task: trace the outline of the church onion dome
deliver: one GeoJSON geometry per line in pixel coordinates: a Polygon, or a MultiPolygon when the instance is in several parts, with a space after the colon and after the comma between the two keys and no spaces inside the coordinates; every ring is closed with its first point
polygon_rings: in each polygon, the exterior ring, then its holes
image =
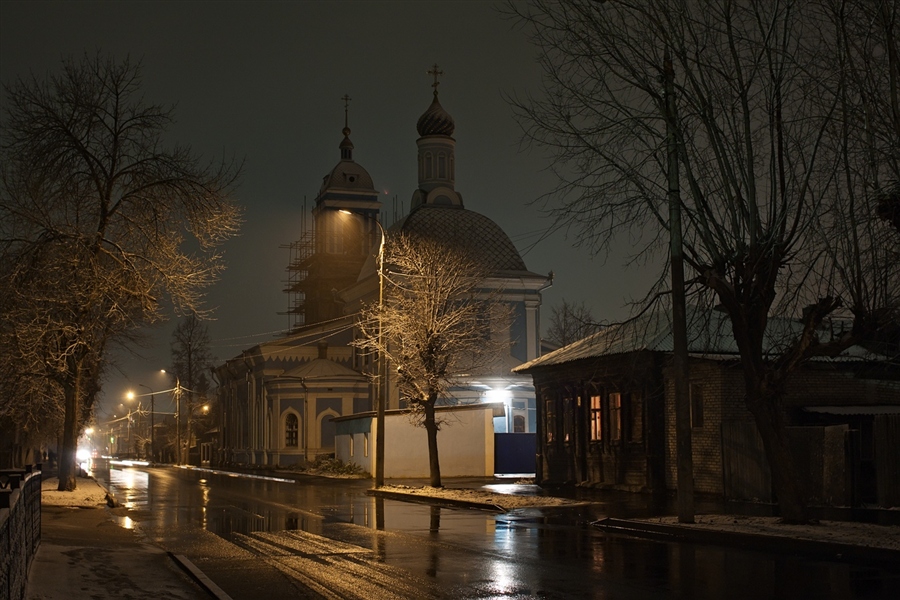
{"type": "Polygon", "coordinates": [[[428,239],[450,248],[457,247],[469,253],[491,274],[514,271],[528,271],[518,251],[508,236],[497,224],[487,217],[473,211],[458,207],[443,207],[428,205],[415,210],[396,226],[390,228],[411,236],[428,239]]]}
{"type": "Polygon", "coordinates": [[[437,135],[442,136],[452,136],[455,129],[455,124],[452,117],[441,105],[438,99],[437,91],[435,92],[433,101],[427,110],[419,118],[417,124],[417,130],[420,137],[437,135]]]}

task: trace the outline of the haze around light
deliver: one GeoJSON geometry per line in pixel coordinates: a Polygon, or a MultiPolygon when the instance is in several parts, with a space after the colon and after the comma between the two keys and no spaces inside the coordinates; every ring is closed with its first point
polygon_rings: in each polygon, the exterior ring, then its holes
{"type": "MultiPolygon", "coordinates": [[[[615,321],[628,317],[628,300],[642,296],[654,274],[623,268],[629,252],[626,241],[605,260],[591,258],[587,249],[574,247],[574,236],[561,231],[546,235],[552,223],[535,201],[555,184],[541,150],[521,148],[521,133],[505,96],[539,92],[541,72],[525,33],[487,1],[157,2],[44,2],[0,1],[0,79],[6,86],[19,77],[43,76],[58,69],[62,58],[99,52],[143,61],[143,91],[148,101],[175,105],[176,124],[169,131],[171,140],[191,145],[202,157],[244,160],[245,166],[237,197],[246,210],[241,235],[225,245],[226,272],[208,294],[207,306],[215,308],[215,320],[208,322],[213,354],[221,361],[283,332],[288,326],[284,288],[289,253],[283,246],[300,237],[304,211],[310,209],[323,177],[338,161],[346,93],[352,98],[348,115],[355,160],[368,170],[382,194],[384,223],[406,213],[416,182],[416,121],[432,100],[428,68],[436,62],[444,72],[440,85],[441,103],[456,120],[456,186],[468,208],[492,218],[511,236],[531,272],[555,274],[554,285],[544,292],[542,317],[546,325],[551,306],[565,300],[586,303],[598,321],[615,321]]],[[[146,330],[146,347],[116,351],[116,365],[106,377],[100,413],[110,412],[141,384],[157,391],[170,387],[157,372],[171,365],[170,342],[175,319],[146,330]]]]}

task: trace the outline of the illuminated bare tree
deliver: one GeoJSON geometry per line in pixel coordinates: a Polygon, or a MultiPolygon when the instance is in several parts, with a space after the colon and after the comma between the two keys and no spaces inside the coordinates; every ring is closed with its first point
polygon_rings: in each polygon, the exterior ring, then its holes
{"type": "Polygon", "coordinates": [[[59,489],[75,489],[75,443],[98,393],[110,343],[123,342],[140,327],[163,318],[162,300],[187,313],[201,310],[202,293],[224,267],[216,248],[238,230],[241,212],[229,197],[238,171],[231,165],[202,164],[186,146],[167,147],[162,141],[172,118],[171,109],[143,101],[139,65],[98,56],[64,61],[61,72],[43,81],[34,77],[18,80],[7,86],[2,134],[2,186],[0,200],[0,254],[9,267],[3,270],[2,288],[10,296],[2,308],[9,325],[3,332],[17,341],[17,355],[3,357],[53,383],[42,388],[55,390],[64,408],[59,489]]]}
{"type": "Polygon", "coordinates": [[[401,396],[407,403],[415,422],[426,429],[431,487],[441,487],[437,434],[441,424],[435,413],[435,406],[440,398],[447,398],[451,387],[460,381],[460,376],[480,374],[493,365],[499,356],[509,352],[509,308],[498,300],[498,290],[484,290],[484,279],[489,273],[482,263],[462,250],[422,238],[400,235],[388,239],[385,249],[384,302],[368,304],[362,311],[359,325],[361,336],[354,342],[358,347],[384,357],[396,378],[401,396]]]}
{"type": "MultiPolygon", "coordinates": [[[[865,339],[895,317],[899,291],[897,261],[886,256],[886,224],[874,218],[875,199],[888,181],[898,179],[900,119],[897,100],[900,71],[895,38],[899,6],[886,0],[753,0],[705,2],[685,0],[535,1],[507,5],[530,30],[544,68],[544,94],[514,102],[528,140],[552,151],[560,185],[548,197],[559,223],[577,225],[581,241],[600,254],[623,232],[645,242],[636,251],[644,260],[667,251],[669,232],[668,200],[674,192],[683,220],[683,252],[694,302],[719,303],[729,316],[742,361],[747,404],[762,437],[782,514],[787,521],[805,521],[807,500],[790,451],[782,403],[786,381],[801,363],[817,355],[832,355],[865,339]],[[772,314],[795,317],[800,326],[773,346],[765,337],[772,314]],[[835,338],[822,335],[823,322],[842,316],[853,322],[835,338]]],[[[668,272],[662,269],[655,292],[667,293],[668,272]]]]}

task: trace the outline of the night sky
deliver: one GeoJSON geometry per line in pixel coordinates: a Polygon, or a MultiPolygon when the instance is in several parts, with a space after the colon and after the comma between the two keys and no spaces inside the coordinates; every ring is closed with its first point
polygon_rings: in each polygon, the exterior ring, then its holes
{"type": "MultiPolygon", "coordinates": [[[[627,300],[643,295],[649,276],[622,267],[627,250],[613,254],[608,260],[594,259],[562,232],[543,237],[551,223],[536,200],[554,185],[543,150],[520,148],[520,131],[505,96],[540,92],[541,71],[525,33],[490,1],[130,2],[45,2],[1,0],[0,5],[0,78],[4,84],[31,73],[41,76],[58,68],[61,58],[99,52],[142,60],[146,100],[176,106],[171,140],[186,143],[205,158],[234,157],[246,162],[237,200],[246,208],[242,235],[225,245],[226,273],[208,294],[208,305],[217,309],[210,327],[214,355],[222,361],[287,329],[287,296],[282,292],[289,255],[281,246],[299,238],[305,199],[310,209],[323,177],[338,161],[345,111],[341,97],[349,93],[354,159],[368,170],[383,195],[383,222],[392,223],[395,199],[398,213],[407,210],[416,182],[416,120],[431,103],[432,79],[425,72],[436,62],[443,71],[439,99],[456,121],[456,186],[468,208],[492,218],[511,236],[532,272],[555,272],[554,286],[544,292],[543,322],[546,326],[551,306],[565,299],[585,302],[598,320],[612,321],[628,316],[627,300]]],[[[118,368],[111,372],[104,389],[105,404],[111,408],[138,382],[158,390],[165,384],[151,373],[170,364],[169,344],[174,320],[150,329],[148,347],[119,353],[118,368]]]]}

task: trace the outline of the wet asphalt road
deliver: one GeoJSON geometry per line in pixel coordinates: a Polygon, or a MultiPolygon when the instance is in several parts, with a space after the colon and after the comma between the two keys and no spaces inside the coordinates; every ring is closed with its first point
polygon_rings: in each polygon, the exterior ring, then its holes
{"type": "Polygon", "coordinates": [[[666,543],[605,534],[589,526],[590,521],[606,516],[640,516],[651,511],[638,496],[618,494],[590,507],[548,510],[526,509],[500,514],[378,499],[364,495],[371,481],[315,478],[281,481],[243,476],[237,477],[169,467],[111,469],[108,479],[122,506],[114,511],[121,526],[134,529],[168,551],[186,555],[233,598],[476,598],[791,598],[893,598],[900,583],[900,574],[861,564],[822,561],[689,544],[666,543]]]}

